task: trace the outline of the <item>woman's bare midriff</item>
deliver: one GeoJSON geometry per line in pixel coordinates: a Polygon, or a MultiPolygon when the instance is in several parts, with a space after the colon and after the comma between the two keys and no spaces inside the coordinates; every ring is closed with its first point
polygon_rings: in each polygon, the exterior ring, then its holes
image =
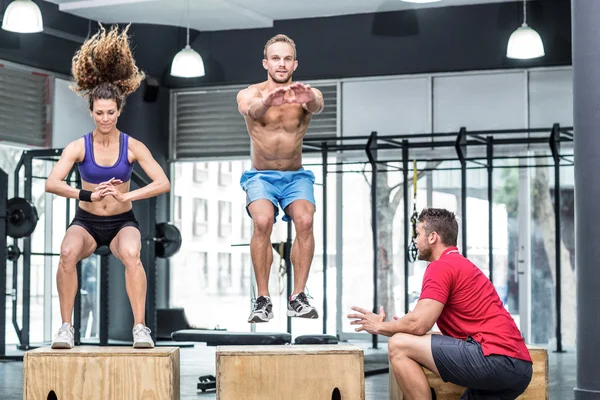
{"type": "MultiPolygon", "coordinates": [[[[130,201],[121,203],[111,196],[106,196],[101,201],[95,202],[89,202],[79,201],[79,207],[83,210],[98,216],[110,216],[122,214],[132,209],[132,204],[130,201]]],[[[122,193],[129,193],[130,182],[126,182],[115,187],[122,193]]],[[[82,189],[91,191],[93,192],[98,185],[82,181],[82,189]]]]}

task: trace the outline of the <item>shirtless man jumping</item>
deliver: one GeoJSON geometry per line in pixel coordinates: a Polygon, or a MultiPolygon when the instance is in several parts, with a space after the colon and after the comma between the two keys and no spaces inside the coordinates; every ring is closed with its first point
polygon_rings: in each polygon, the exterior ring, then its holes
{"type": "Polygon", "coordinates": [[[313,114],[320,113],[325,105],[320,91],[302,83],[292,83],[292,75],[298,66],[294,41],[284,35],[276,35],[267,42],[264,49],[263,66],[267,72],[267,80],[240,91],[237,98],[239,112],[244,116],[251,140],[252,168],[242,174],[240,183],[247,195],[247,210],[253,221],[254,229],[250,245],[251,256],[257,283],[258,297],[247,322],[266,322],[274,316],[268,286],[270,270],[273,259],[270,237],[280,205],[284,212],[283,221],[293,221],[297,233],[292,249],[291,258],[294,269],[294,290],[288,301],[287,315],[291,317],[318,318],[317,310],[310,305],[304,292],[314,252],[313,217],[315,212],[314,185],[314,174],[302,168],[302,141],[313,114]]]}

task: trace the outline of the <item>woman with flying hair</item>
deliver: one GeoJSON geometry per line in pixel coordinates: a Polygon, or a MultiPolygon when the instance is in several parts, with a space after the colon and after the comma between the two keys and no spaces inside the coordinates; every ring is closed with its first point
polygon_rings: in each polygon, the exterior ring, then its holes
{"type": "Polygon", "coordinates": [[[58,269],[56,278],[60,304],[62,324],[52,343],[52,348],[71,349],[74,345],[74,331],[72,325],[72,315],[78,284],[76,266],[79,261],[88,257],[99,247],[106,245],[125,266],[126,288],[134,316],[133,343],[134,348],[153,348],[154,344],[145,323],[146,275],[140,260],[141,238],[140,228],[132,210],[132,202],[170,191],[170,183],[163,170],[143,143],[117,129],[117,121],[123,109],[126,97],[137,89],[144,77],[136,65],[129,46],[128,27],[121,32],[115,26],[108,31],[102,26],[100,31],[86,41],[72,59],[72,73],[75,84],[74,91],[87,99],[91,116],[96,126],[95,130],[68,144],[47,179],[45,188],[47,192],[61,196],[80,200],[75,216],[66,232],[61,247],[58,269]],[[135,161],[139,164],[152,182],[143,188],[130,191],[130,179],[135,161]],[[81,178],[81,190],[71,187],[63,181],[74,165],[78,165],[81,178]]]}

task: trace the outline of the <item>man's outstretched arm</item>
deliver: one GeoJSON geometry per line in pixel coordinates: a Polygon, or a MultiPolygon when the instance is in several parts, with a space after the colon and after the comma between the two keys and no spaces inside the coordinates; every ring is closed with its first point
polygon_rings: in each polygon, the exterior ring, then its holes
{"type": "Polygon", "coordinates": [[[250,88],[247,88],[240,91],[237,96],[238,110],[243,116],[248,117],[255,119],[258,119],[265,115],[269,107],[264,104],[263,99],[259,90],[250,88]]]}
{"type": "Polygon", "coordinates": [[[358,313],[348,315],[349,319],[356,319],[350,323],[353,325],[362,325],[354,330],[358,332],[363,331],[373,334],[379,334],[387,336],[392,336],[397,333],[406,333],[419,336],[426,334],[433,326],[437,320],[443,309],[444,304],[436,300],[428,299],[421,299],[417,304],[414,310],[397,320],[385,322],[385,314],[382,308],[379,315],[358,307],[351,308],[358,313]]]}
{"type": "Polygon", "coordinates": [[[444,304],[436,300],[430,299],[423,299],[418,301],[415,309],[397,320],[390,321],[382,323],[379,328],[379,334],[387,336],[392,336],[397,333],[406,333],[420,336],[425,334],[430,331],[437,320],[443,309],[444,304]]]}
{"type": "Polygon", "coordinates": [[[304,108],[308,111],[314,114],[318,114],[321,113],[324,107],[324,100],[321,91],[315,88],[309,88],[313,91],[314,95],[314,99],[311,101],[304,104],[304,108]]]}

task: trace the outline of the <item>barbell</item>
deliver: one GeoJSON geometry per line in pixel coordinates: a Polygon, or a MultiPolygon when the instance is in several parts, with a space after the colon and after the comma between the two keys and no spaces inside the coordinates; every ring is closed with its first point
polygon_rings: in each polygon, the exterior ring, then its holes
{"type": "MultiPolygon", "coordinates": [[[[32,202],[24,198],[17,197],[7,200],[7,210],[6,215],[0,215],[0,220],[4,218],[6,226],[6,235],[11,237],[17,239],[29,236],[33,233],[37,225],[39,217],[36,208],[32,202]]],[[[146,239],[155,242],[155,253],[157,257],[164,258],[168,258],[177,253],[180,249],[182,241],[181,233],[176,226],[164,222],[156,224],[154,236],[146,239]]],[[[12,245],[7,248],[9,261],[13,261],[19,258],[21,254],[20,249],[16,246],[12,245]]],[[[104,246],[95,251],[96,254],[105,255],[110,254],[108,247],[104,246]]]]}
{"type": "Polygon", "coordinates": [[[31,235],[34,231],[38,221],[38,215],[36,207],[27,199],[17,197],[8,200],[6,204],[7,211],[5,215],[0,215],[0,219],[4,219],[6,226],[6,235],[16,239],[22,238],[31,235]]]}
{"type": "MultiPolygon", "coordinates": [[[[155,250],[155,256],[161,258],[168,258],[176,254],[180,249],[182,242],[182,238],[179,229],[175,226],[166,222],[156,224],[154,236],[142,238],[144,240],[154,242],[155,250]]],[[[95,254],[100,255],[109,255],[111,252],[108,246],[103,246],[96,249],[95,254]]]]}

